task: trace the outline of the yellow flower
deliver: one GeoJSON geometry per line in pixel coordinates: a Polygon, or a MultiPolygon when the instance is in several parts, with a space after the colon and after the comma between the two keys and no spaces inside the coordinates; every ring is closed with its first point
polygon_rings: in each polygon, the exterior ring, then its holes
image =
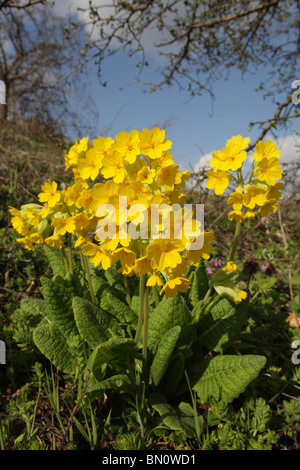
{"type": "Polygon", "coordinates": [[[36,233],[32,233],[29,237],[31,242],[32,241],[34,243],[39,244],[43,244],[44,242],[44,240],[42,234],[38,232],[34,232],[36,233]]]}
{"type": "Polygon", "coordinates": [[[113,252],[112,259],[113,263],[120,261],[122,268],[127,272],[131,271],[134,268],[136,260],[136,254],[131,250],[127,248],[123,247],[118,249],[113,252]]]}
{"type": "Polygon", "coordinates": [[[245,193],[244,200],[244,204],[247,208],[252,209],[254,208],[256,204],[260,206],[266,201],[265,190],[262,188],[260,188],[255,185],[249,185],[246,190],[245,193]]]}
{"type": "Polygon", "coordinates": [[[237,222],[241,222],[244,218],[243,214],[241,210],[232,210],[228,215],[228,219],[232,221],[233,220],[235,220],[237,222]]]}
{"type": "Polygon", "coordinates": [[[90,222],[90,220],[87,215],[83,213],[80,213],[73,216],[73,220],[75,224],[75,230],[77,234],[81,232],[86,233],[89,229],[91,220],[90,222]]]}
{"type": "Polygon", "coordinates": [[[45,240],[45,244],[51,247],[56,246],[59,248],[62,248],[62,241],[59,235],[54,235],[47,237],[45,240]]]}
{"type": "Polygon", "coordinates": [[[271,158],[264,158],[258,162],[258,166],[254,172],[254,176],[258,178],[260,181],[264,181],[270,186],[275,185],[275,181],[281,179],[283,170],[279,166],[280,161],[275,156],[271,158]]]}
{"type": "Polygon", "coordinates": [[[91,189],[91,196],[93,200],[90,205],[91,210],[96,212],[98,207],[103,204],[109,204],[114,197],[118,194],[120,189],[119,185],[112,180],[110,180],[104,183],[98,183],[94,185],[93,189],[91,189]]]}
{"type": "Polygon", "coordinates": [[[260,213],[261,217],[265,217],[270,213],[275,213],[277,210],[277,200],[273,199],[269,199],[260,207],[259,211],[259,215],[260,213]]]}
{"type": "Polygon", "coordinates": [[[93,265],[97,266],[101,263],[102,266],[104,270],[106,270],[110,268],[112,264],[111,260],[111,256],[104,250],[99,246],[91,242],[84,244],[81,248],[82,252],[84,256],[88,256],[90,261],[93,265]]]}
{"type": "Polygon", "coordinates": [[[280,158],[280,149],[277,148],[275,143],[270,140],[268,140],[265,142],[259,141],[256,145],[255,150],[257,150],[253,153],[253,157],[255,161],[260,161],[265,158],[269,159],[274,158],[280,158]]]}
{"type": "Polygon", "coordinates": [[[23,244],[25,249],[32,251],[34,250],[34,247],[30,238],[26,237],[22,238],[18,238],[16,241],[21,244],[23,244]]]}
{"type": "Polygon", "coordinates": [[[95,180],[98,175],[100,170],[102,166],[102,159],[94,148],[90,148],[86,153],[84,158],[80,160],[77,169],[78,175],[84,180],[90,179],[95,180]]]}
{"type": "Polygon", "coordinates": [[[137,174],[137,179],[143,183],[144,184],[152,185],[155,175],[155,169],[151,169],[146,165],[142,167],[142,168],[137,174]]]}
{"type": "Polygon", "coordinates": [[[88,213],[92,212],[92,207],[91,207],[94,200],[92,196],[92,190],[87,189],[87,190],[82,191],[77,202],[77,207],[82,208],[88,213]]]}
{"type": "Polygon", "coordinates": [[[114,142],[114,141],[111,137],[107,137],[105,138],[101,136],[96,139],[93,140],[93,146],[97,154],[100,161],[102,162],[104,156],[108,154],[110,151],[114,142]]]}
{"type": "Polygon", "coordinates": [[[156,182],[159,186],[163,187],[168,190],[173,190],[176,178],[177,172],[179,166],[175,164],[171,164],[173,165],[162,167],[157,170],[157,175],[156,182]]]}
{"type": "Polygon", "coordinates": [[[170,149],[173,143],[169,140],[165,140],[165,130],[160,130],[157,126],[150,131],[149,129],[143,129],[143,131],[139,133],[140,141],[139,148],[140,146],[140,151],[143,155],[147,156],[151,159],[155,159],[160,158],[163,152],[170,149]]]}
{"type": "Polygon", "coordinates": [[[213,152],[211,161],[209,165],[210,166],[220,170],[227,171],[235,171],[242,167],[243,164],[247,157],[247,152],[243,149],[247,147],[250,141],[250,137],[244,138],[239,135],[234,136],[226,142],[226,148],[222,148],[219,152],[213,152]]]}
{"type": "Polygon", "coordinates": [[[247,297],[247,292],[242,290],[240,291],[239,291],[235,300],[235,303],[239,304],[241,301],[246,299],[247,297]]]}
{"type": "Polygon", "coordinates": [[[270,187],[269,188],[266,195],[267,199],[272,199],[277,201],[281,198],[282,194],[282,193],[278,190],[283,189],[284,185],[283,183],[276,183],[276,184],[270,187]]]}
{"type": "Polygon", "coordinates": [[[247,220],[256,218],[255,217],[255,213],[252,211],[247,211],[244,215],[244,219],[247,220]]]}
{"type": "Polygon", "coordinates": [[[134,267],[134,271],[137,276],[150,273],[151,271],[151,260],[149,260],[146,256],[142,256],[136,260],[134,267]]]}
{"type": "Polygon", "coordinates": [[[227,201],[227,204],[232,204],[233,209],[236,210],[241,210],[243,205],[244,197],[245,196],[241,193],[237,191],[236,191],[232,193],[231,193],[227,201]]]}
{"type": "Polygon", "coordinates": [[[164,292],[166,297],[167,298],[174,298],[178,290],[181,292],[186,292],[189,288],[191,284],[191,282],[185,277],[176,277],[176,278],[168,280],[162,289],[161,288],[160,294],[161,296],[164,292]]]}
{"type": "Polygon", "coordinates": [[[55,206],[57,202],[59,202],[61,195],[57,190],[57,183],[53,180],[51,184],[47,182],[43,184],[41,188],[42,192],[38,195],[39,200],[42,202],[47,202],[50,208],[55,206]]]}
{"type": "Polygon", "coordinates": [[[54,229],[54,233],[57,235],[63,235],[67,233],[74,233],[75,231],[75,222],[73,218],[63,217],[65,218],[54,217],[51,224],[54,229]]]}
{"type": "Polygon", "coordinates": [[[223,194],[228,185],[231,178],[230,174],[228,172],[218,169],[216,170],[212,170],[207,172],[207,188],[209,189],[213,189],[215,190],[215,194],[220,195],[218,194],[223,194]]]}
{"type": "Polygon", "coordinates": [[[213,158],[210,163],[209,166],[213,167],[218,170],[229,171],[235,171],[242,167],[243,164],[247,157],[247,152],[240,150],[239,145],[231,144],[228,148],[224,148],[219,152],[214,152],[212,155],[213,158]]]}
{"type": "Polygon", "coordinates": [[[159,286],[163,286],[163,282],[161,278],[158,275],[154,274],[152,275],[151,275],[147,281],[146,285],[150,287],[153,287],[157,285],[159,286]]]}
{"type": "Polygon", "coordinates": [[[78,199],[79,199],[83,190],[86,186],[81,183],[75,183],[75,184],[65,190],[61,191],[64,197],[64,203],[68,205],[69,206],[76,205],[76,207],[81,207],[78,203],[78,199]]]}
{"type": "Polygon", "coordinates": [[[194,250],[196,249],[189,249],[189,245],[188,244],[186,253],[187,261],[190,265],[197,266],[199,263],[201,258],[205,259],[209,259],[212,251],[212,247],[210,243],[215,237],[214,232],[204,232],[204,241],[203,245],[200,249],[194,250]]]}
{"type": "Polygon", "coordinates": [[[123,182],[127,173],[125,168],[123,158],[119,152],[115,151],[111,154],[106,155],[103,159],[103,166],[101,170],[101,173],[105,179],[113,178],[113,181],[118,184],[123,182]]]}
{"type": "Polygon", "coordinates": [[[230,262],[227,262],[225,269],[227,273],[234,273],[237,269],[237,265],[232,261],[228,261],[230,262]]]}
{"type": "Polygon", "coordinates": [[[74,145],[70,148],[69,152],[65,156],[65,160],[66,169],[67,171],[70,166],[77,164],[79,156],[88,149],[88,142],[89,138],[87,137],[83,137],[79,142],[76,140],[74,145]]]}
{"type": "Polygon", "coordinates": [[[248,137],[244,138],[240,135],[235,135],[237,136],[233,136],[231,139],[227,140],[226,145],[227,149],[230,145],[235,145],[241,150],[245,149],[249,144],[251,139],[248,137]]]}
{"type": "Polygon", "coordinates": [[[128,134],[127,132],[121,131],[115,138],[116,143],[113,145],[112,150],[118,151],[124,158],[128,163],[133,164],[136,160],[137,156],[141,153],[139,145],[140,140],[139,139],[139,134],[137,130],[133,130],[128,134]]]}
{"type": "Polygon", "coordinates": [[[185,244],[180,240],[171,240],[159,238],[154,240],[147,246],[146,253],[147,258],[151,260],[151,265],[154,270],[163,271],[167,268],[174,268],[181,263],[182,258],[179,252],[185,250],[185,244]]]}
{"type": "Polygon", "coordinates": [[[30,227],[28,224],[20,214],[21,214],[19,210],[19,215],[15,215],[11,220],[11,223],[13,227],[20,235],[25,236],[29,233],[30,227]]]}
{"type": "Polygon", "coordinates": [[[185,182],[189,179],[190,175],[190,172],[187,170],[183,171],[184,172],[179,171],[177,172],[176,177],[175,183],[177,188],[184,188],[185,186],[185,182]]]}

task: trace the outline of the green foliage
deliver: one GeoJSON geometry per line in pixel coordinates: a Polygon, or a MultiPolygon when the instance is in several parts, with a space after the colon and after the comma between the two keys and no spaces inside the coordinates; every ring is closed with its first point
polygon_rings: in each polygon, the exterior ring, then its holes
{"type": "MultiPolygon", "coordinates": [[[[204,263],[198,268],[190,272],[193,288],[189,297],[176,295],[174,299],[162,298],[157,308],[150,303],[151,310],[148,333],[149,363],[145,378],[147,382],[151,410],[141,413],[140,404],[132,408],[144,433],[144,421],[155,419],[155,427],[165,426],[171,433],[181,433],[184,439],[198,438],[204,427],[203,417],[197,414],[196,399],[208,403],[212,400],[230,403],[244,392],[249,384],[257,377],[266,363],[266,357],[258,355],[224,355],[225,350],[233,348],[246,320],[247,303],[237,305],[225,298],[217,295],[202,306],[207,280],[206,274],[203,282],[204,263]],[[189,387],[192,394],[193,405],[181,400],[189,387]],[[186,374],[190,379],[190,384],[186,380],[186,374]]],[[[91,279],[98,305],[87,300],[87,287],[82,284],[81,289],[83,296],[78,296],[73,276],[69,274],[64,276],[57,274],[61,267],[56,255],[48,259],[53,266],[53,279],[41,278],[43,299],[30,299],[22,301],[22,309],[32,314],[35,320],[32,324],[32,338],[39,351],[47,357],[51,363],[64,373],[76,377],[80,372],[87,383],[86,396],[93,400],[107,392],[124,396],[126,405],[136,402],[135,395],[140,386],[135,378],[142,365],[141,346],[132,339],[139,315],[126,303],[125,288],[120,286],[117,272],[106,272],[100,269],[91,268],[91,279]]],[[[134,284],[129,285],[131,300],[136,294],[136,288],[134,284]]],[[[138,402],[143,403],[145,390],[138,402]]]]}
{"type": "MultiPolygon", "coordinates": [[[[227,298],[212,292],[203,305],[203,300],[210,285],[204,262],[188,271],[192,286],[188,294],[177,294],[174,299],[161,298],[157,307],[153,295],[149,295],[149,315],[147,368],[143,369],[142,347],[143,337],[135,344],[134,337],[138,321],[139,303],[138,283],[135,278],[129,278],[126,287],[117,267],[107,271],[89,264],[96,305],[92,302],[81,259],[74,257],[74,276],[65,274],[63,261],[58,251],[48,250],[47,254],[53,277],[41,276],[41,297],[24,297],[12,314],[10,325],[3,328],[3,332],[16,344],[20,351],[14,351],[10,369],[7,373],[13,379],[15,371],[24,366],[21,357],[41,360],[47,368],[52,364],[59,375],[73,384],[62,401],[69,419],[63,420],[61,415],[62,405],[58,400],[56,385],[47,394],[65,440],[65,448],[72,448],[79,435],[89,448],[101,448],[105,436],[114,435],[113,449],[145,449],[147,443],[168,442],[194,449],[249,450],[272,449],[282,445],[284,439],[292,441],[298,431],[299,407],[295,398],[299,385],[299,369],[292,362],[292,341],[300,339],[299,329],[288,329],[286,304],[289,292],[286,284],[275,275],[267,276],[260,272],[249,281],[245,272],[240,278],[247,286],[248,298],[239,305],[227,298]],[[96,416],[95,411],[104,399],[109,403],[96,416]],[[292,398],[280,401],[282,391],[292,398]],[[65,437],[66,423],[72,423],[65,437]]],[[[11,406],[8,410],[12,420],[21,415],[24,425],[13,445],[19,449],[41,449],[34,425],[36,400],[25,394],[18,400],[11,400],[11,406]]],[[[299,281],[296,274],[292,279],[294,302],[289,305],[298,314],[299,281]]],[[[5,449],[9,444],[9,422],[0,428],[0,445],[5,449]]]]}
{"type": "Polygon", "coordinates": [[[230,402],[242,393],[250,382],[256,378],[266,362],[266,358],[262,356],[248,355],[241,356],[223,355],[202,359],[204,360],[194,366],[191,371],[191,380],[193,385],[193,389],[197,391],[199,397],[206,402],[212,397],[213,399],[222,400],[226,402],[230,402]]]}

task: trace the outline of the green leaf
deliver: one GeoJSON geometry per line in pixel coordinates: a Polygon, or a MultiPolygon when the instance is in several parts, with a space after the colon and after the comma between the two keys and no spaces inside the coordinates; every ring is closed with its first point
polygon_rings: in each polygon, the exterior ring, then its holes
{"type": "Polygon", "coordinates": [[[46,303],[47,313],[47,320],[58,328],[63,336],[68,339],[69,342],[76,344],[80,339],[74,318],[72,307],[72,299],[74,292],[72,288],[69,288],[61,284],[56,283],[51,280],[43,277],[41,280],[42,285],[41,290],[46,303]]]}
{"type": "Polygon", "coordinates": [[[114,370],[118,372],[122,370],[131,368],[133,363],[133,359],[137,351],[137,347],[133,340],[126,338],[114,338],[100,344],[94,351],[91,366],[92,371],[96,379],[102,380],[103,376],[103,365],[107,365],[114,370]]]}
{"type": "Polygon", "coordinates": [[[190,279],[192,284],[191,285],[189,293],[190,300],[193,307],[201,300],[204,298],[209,288],[209,282],[207,274],[205,262],[202,258],[201,261],[194,271],[193,271],[190,279]]]}
{"type": "Polygon", "coordinates": [[[46,304],[45,304],[44,300],[36,298],[35,298],[26,297],[22,299],[20,303],[20,307],[24,312],[28,313],[33,316],[43,315],[44,311],[45,313],[45,308],[46,304]]]}
{"type": "Polygon", "coordinates": [[[190,347],[196,336],[195,328],[192,322],[192,316],[182,296],[176,295],[174,299],[168,299],[164,297],[157,308],[154,309],[149,318],[148,331],[148,348],[154,352],[154,354],[163,336],[171,329],[175,326],[180,326],[181,333],[176,346],[186,354],[190,353],[190,347]]]}
{"type": "Polygon", "coordinates": [[[48,247],[47,245],[43,245],[44,250],[47,257],[50,263],[53,272],[53,276],[59,275],[64,276],[65,276],[66,272],[66,270],[62,254],[60,249],[56,247],[48,247]]]}
{"type": "Polygon", "coordinates": [[[79,332],[84,341],[86,341],[92,349],[96,348],[101,343],[111,338],[112,336],[121,335],[122,331],[114,318],[100,308],[94,305],[90,302],[80,297],[74,297],[72,302],[75,321],[79,332]]]}
{"type": "Polygon", "coordinates": [[[172,328],[164,334],[159,344],[154,358],[150,370],[150,376],[152,379],[155,386],[159,384],[163,377],[167,369],[170,360],[181,332],[181,328],[177,325],[172,328]]]}
{"type": "Polygon", "coordinates": [[[247,355],[242,356],[226,355],[206,358],[197,365],[192,366],[189,374],[193,388],[201,399],[205,402],[211,397],[219,401],[222,400],[229,403],[244,391],[250,382],[256,378],[266,362],[265,356],[247,355]]]}
{"type": "Polygon", "coordinates": [[[68,374],[75,374],[77,367],[77,357],[71,353],[65,339],[54,325],[46,324],[37,327],[33,332],[33,340],[40,351],[60,370],[68,374]]]}
{"type": "Polygon", "coordinates": [[[215,351],[223,351],[233,343],[237,338],[246,320],[246,312],[248,304],[247,300],[245,300],[238,305],[228,299],[217,296],[218,297],[206,305],[201,312],[197,325],[198,335],[201,342],[208,348],[215,351]]]}
{"type": "Polygon", "coordinates": [[[180,351],[172,356],[169,363],[168,368],[163,379],[162,388],[163,392],[167,397],[173,395],[174,391],[176,391],[179,383],[183,375],[185,364],[185,356],[180,351]]]}
{"type": "Polygon", "coordinates": [[[129,324],[134,328],[136,326],[138,318],[136,313],[125,303],[116,297],[115,297],[113,293],[107,290],[103,294],[100,299],[100,307],[107,312],[117,319],[118,319],[120,323],[124,325],[129,324]]]}
{"type": "Polygon", "coordinates": [[[172,406],[166,401],[166,397],[162,394],[156,393],[158,394],[150,394],[150,404],[159,414],[165,426],[166,426],[175,431],[179,431],[183,433],[186,437],[191,438],[196,437],[194,414],[193,408],[187,403],[181,402],[176,410],[173,406],[172,406]]]}
{"type": "Polygon", "coordinates": [[[118,391],[121,389],[126,392],[132,388],[132,384],[128,376],[124,374],[119,374],[110,377],[99,382],[95,384],[88,388],[88,393],[95,397],[104,392],[108,390],[114,391],[118,391]]]}

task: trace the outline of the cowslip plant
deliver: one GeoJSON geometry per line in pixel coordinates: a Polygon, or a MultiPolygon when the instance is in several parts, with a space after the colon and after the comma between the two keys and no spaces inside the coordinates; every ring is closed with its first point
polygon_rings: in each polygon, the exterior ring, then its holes
{"type": "Polygon", "coordinates": [[[260,141],[256,144],[250,164],[250,172],[246,148],[250,142],[250,138],[237,135],[228,140],[225,147],[217,152],[213,152],[209,166],[214,168],[207,172],[207,187],[214,190],[216,195],[223,194],[232,180],[235,184],[235,189],[229,195],[226,203],[232,207],[228,215],[228,220],[236,222],[236,226],[234,238],[231,248],[230,257],[226,267],[216,272],[211,282],[211,288],[208,293],[209,296],[213,287],[220,295],[229,295],[238,303],[247,297],[247,292],[239,290],[232,278],[237,268],[234,259],[242,224],[246,220],[254,219],[257,215],[263,218],[269,214],[277,212],[278,202],[282,195],[281,190],[284,186],[280,181],[283,171],[280,167],[280,152],[275,143],[268,140],[266,142],[260,141]]]}
{"type": "Polygon", "coordinates": [[[214,153],[210,166],[214,167],[207,175],[207,187],[222,195],[231,180],[237,183],[227,202],[234,208],[227,216],[237,224],[230,257],[225,267],[217,271],[212,279],[208,279],[205,264],[212,251],[213,231],[206,232],[193,207],[184,207],[186,196],[183,191],[190,172],[180,171],[170,152],[172,141],[165,139],[165,131],[157,128],[121,132],[114,139],[99,137],[90,144],[88,137],[76,142],[65,156],[66,170],[73,172],[74,184],[60,190],[55,181],[43,183],[38,203],[27,204],[18,209],[10,207],[13,226],[22,237],[17,240],[31,251],[36,243],[44,245],[53,270],[53,279],[43,278],[41,290],[44,300],[23,301],[21,309],[34,308],[40,314],[40,323],[33,329],[33,340],[41,352],[63,372],[76,375],[82,371],[88,377],[91,396],[112,390],[135,395],[138,374],[142,373],[153,409],[159,413],[163,425],[181,432],[188,437],[198,428],[193,409],[187,403],[177,401],[190,389],[204,402],[211,396],[229,402],[239,395],[259,373],[265,363],[265,357],[232,354],[232,348],[245,322],[248,298],[247,292],[239,287],[234,257],[242,221],[255,216],[255,206],[262,217],[275,210],[281,187],[276,181],[281,175],[278,150],[270,142],[257,144],[251,175],[246,183],[241,169],[248,156],[245,149],[250,139],[236,136],[226,143],[226,148],[214,153]],[[177,400],[176,407],[169,400],[177,400]]]}

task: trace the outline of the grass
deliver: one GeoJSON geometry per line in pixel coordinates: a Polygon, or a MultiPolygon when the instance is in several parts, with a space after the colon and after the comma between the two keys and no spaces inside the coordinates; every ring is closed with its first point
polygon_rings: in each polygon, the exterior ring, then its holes
{"type": "MultiPolygon", "coordinates": [[[[261,354],[267,357],[267,366],[262,380],[251,383],[245,394],[229,405],[197,402],[191,390],[190,395],[198,435],[186,442],[179,433],[164,429],[153,431],[151,417],[144,401],[142,388],[135,403],[130,403],[125,416],[117,396],[105,396],[91,403],[86,394],[85,383],[77,378],[71,378],[53,369],[32,343],[30,333],[35,316],[19,311],[20,300],[27,295],[39,297],[40,277],[50,275],[49,265],[42,248],[32,252],[24,251],[16,242],[17,235],[11,227],[7,206],[18,207],[22,204],[35,201],[43,181],[55,179],[62,186],[68,183],[68,175],[65,171],[62,157],[69,144],[49,129],[32,122],[3,126],[0,132],[0,238],[1,242],[0,257],[0,337],[7,344],[7,366],[0,365],[0,449],[22,450],[27,449],[116,449],[236,449],[292,450],[300,448],[300,399],[300,365],[292,363],[293,341],[300,340],[299,244],[297,237],[299,230],[299,200],[286,198],[281,202],[279,211],[263,220],[250,221],[243,225],[237,250],[237,265],[247,278],[251,297],[246,325],[234,347],[237,353],[261,354]]],[[[205,230],[215,230],[216,238],[211,259],[206,265],[213,273],[217,261],[228,257],[233,235],[233,226],[226,217],[227,206],[223,199],[194,192],[189,199],[194,202],[205,202],[205,230]]]]}

